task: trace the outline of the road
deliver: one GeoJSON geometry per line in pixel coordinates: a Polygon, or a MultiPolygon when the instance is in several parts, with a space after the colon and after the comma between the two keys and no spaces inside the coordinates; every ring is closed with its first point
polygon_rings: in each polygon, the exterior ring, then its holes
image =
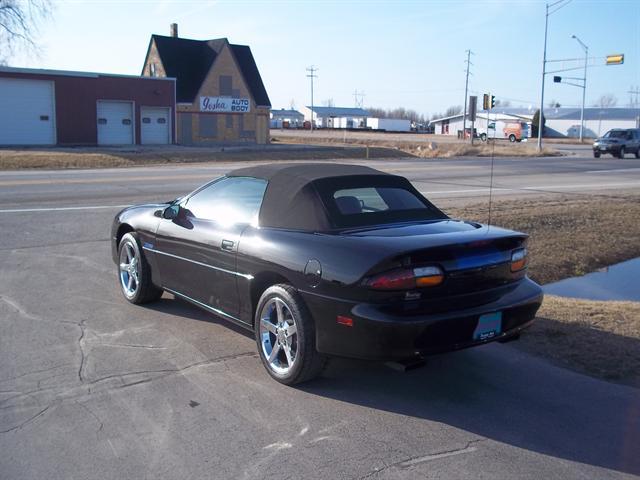
{"type": "MultiPolygon", "coordinates": [[[[296,389],[282,386],[270,379],[259,362],[252,337],[221,320],[166,295],[158,303],[140,308],[126,303],[119,292],[109,250],[108,231],[111,220],[121,204],[174,198],[235,165],[202,164],[107,170],[0,172],[0,479],[189,478],[254,479],[262,478],[389,479],[460,478],[630,478],[640,474],[640,391],[578,375],[522,353],[511,344],[496,344],[431,358],[424,368],[402,374],[379,364],[334,359],[321,379],[296,389]]],[[[494,194],[507,199],[551,195],[619,195],[640,189],[640,160],[576,157],[546,159],[495,159],[494,194]]],[[[372,161],[370,165],[407,176],[439,205],[487,201],[488,159],[372,161]]]]}

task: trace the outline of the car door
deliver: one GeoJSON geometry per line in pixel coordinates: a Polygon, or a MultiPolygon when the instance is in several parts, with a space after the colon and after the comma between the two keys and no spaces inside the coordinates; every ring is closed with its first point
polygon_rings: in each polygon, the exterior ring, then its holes
{"type": "Polygon", "coordinates": [[[156,234],[156,246],[158,265],[163,286],[169,290],[180,294],[237,319],[240,308],[238,292],[238,281],[247,282],[252,277],[246,272],[238,272],[236,268],[236,255],[241,234],[246,227],[256,221],[267,181],[250,177],[224,177],[198,190],[180,202],[180,209],[175,219],[162,219],[156,234]]]}

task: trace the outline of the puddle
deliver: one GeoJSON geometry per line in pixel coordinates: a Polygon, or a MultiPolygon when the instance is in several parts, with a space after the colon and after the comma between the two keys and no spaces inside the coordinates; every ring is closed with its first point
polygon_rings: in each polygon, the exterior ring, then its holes
{"type": "Polygon", "coordinates": [[[594,300],[615,300],[640,301],[640,258],[629,260],[583,276],[563,280],[543,286],[544,293],[561,296],[594,300]]]}

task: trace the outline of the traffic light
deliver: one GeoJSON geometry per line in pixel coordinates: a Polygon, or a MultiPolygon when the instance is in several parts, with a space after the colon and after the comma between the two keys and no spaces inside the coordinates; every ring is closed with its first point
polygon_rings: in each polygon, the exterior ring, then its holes
{"type": "Polygon", "coordinates": [[[483,97],[483,110],[489,110],[489,96],[488,94],[484,94],[483,97]]]}
{"type": "Polygon", "coordinates": [[[553,79],[554,83],[561,83],[562,77],[560,76],[554,76],[553,79]]]}
{"type": "Polygon", "coordinates": [[[490,106],[492,110],[495,106],[495,96],[491,96],[491,99],[490,106]]]}
{"type": "Polygon", "coordinates": [[[608,55],[606,58],[606,65],[614,65],[623,64],[624,62],[624,54],[616,54],[612,55],[608,55]]]}

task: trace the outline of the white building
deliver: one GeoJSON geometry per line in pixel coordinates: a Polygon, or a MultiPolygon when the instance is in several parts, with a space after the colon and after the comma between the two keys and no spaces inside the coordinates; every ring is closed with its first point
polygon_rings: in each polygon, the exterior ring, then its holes
{"type": "Polygon", "coordinates": [[[291,109],[281,109],[279,110],[271,110],[270,117],[271,117],[270,128],[302,128],[304,121],[304,115],[299,111],[291,109]]]}
{"type": "Polygon", "coordinates": [[[345,128],[350,129],[367,128],[367,119],[370,115],[369,112],[361,108],[330,107],[318,106],[314,106],[312,111],[311,107],[307,106],[302,109],[305,121],[313,121],[316,128],[345,128]]]}
{"type": "MultiPolygon", "coordinates": [[[[594,138],[602,135],[613,128],[640,128],[640,108],[609,108],[589,107],[584,109],[584,136],[594,138]]],[[[573,108],[559,107],[559,108],[544,108],[545,126],[544,137],[579,137],[581,113],[580,108],[573,108]]],[[[493,110],[490,115],[490,119],[507,120],[520,119],[530,123],[537,108],[498,108],[493,110]]],[[[462,131],[462,114],[432,120],[430,124],[434,126],[434,134],[455,135],[462,131]]],[[[486,112],[478,112],[478,118],[486,122],[486,112]]],[[[471,128],[470,122],[467,118],[467,128],[471,128]]]]}
{"type": "MultiPolygon", "coordinates": [[[[459,114],[451,116],[435,119],[430,122],[430,126],[434,128],[434,134],[443,135],[462,136],[463,124],[463,114],[459,114]]],[[[477,114],[474,127],[477,132],[486,132],[487,122],[503,121],[501,122],[523,121],[530,124],[532,119],[532,115],[519,115],[493,112],[488,115],[484,112],[477,114]]],[[[472,123],[468,116],[466,126],[468,132],[471,129],[472,123]]]]}

